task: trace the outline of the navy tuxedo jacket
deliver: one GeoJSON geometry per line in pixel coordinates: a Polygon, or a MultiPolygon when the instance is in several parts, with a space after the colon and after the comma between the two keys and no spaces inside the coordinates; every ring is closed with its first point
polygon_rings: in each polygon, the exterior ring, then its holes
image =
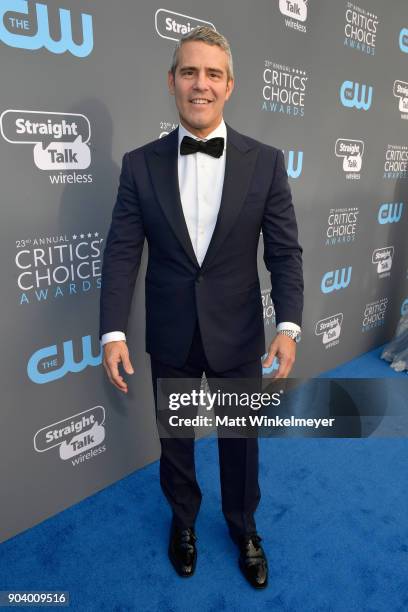
{"type": "Polygon", "coordinates": [[[272,290],[271,294],[276,314],[276,323],[290,321],[301,325],[303,298],[302,249],[299,244],[296,220],[282,151],[238,133],[227,124],[226,168],[220,208],[214,232],[204,260],[201,267],[196,258],[183,214],[178,183],[178,128],[162,138],[124,154],[117,199],[103,257],[100,309],[100,335],[113,331],[126,331],[133,292],[145,239],[148,244],[148,262],[145,283],[146,307],[146,349],[155,359],[180,368],[186,362],[197,319],[200,327],[204,349],[209,363],[214,371],[225,371],[261,357],[265,350],[263,311],[257,267],[257,252],[261,231],[263,236],[265,264],[271,275],[272,290]]]}

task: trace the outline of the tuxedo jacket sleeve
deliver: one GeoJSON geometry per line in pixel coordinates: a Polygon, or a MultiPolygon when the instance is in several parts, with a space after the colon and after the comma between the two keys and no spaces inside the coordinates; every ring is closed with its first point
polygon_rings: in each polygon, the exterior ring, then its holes
{"type": "Polygon", "coordinates": [[[124,153],[117,197],[112,214],[112,220],[105,246],[105,252],[110,255],[103,258],[102,277],[108,282],[102,282],[100,302],[100,337],[105,333],[112,331],[121,331],[126,333],[130,308],[136,279],[140,265],[145,237],[143,222],[138,200],[137,188],[133,179],[129,161],[129,153],[124,153]]]}
{"type": "Polygon", "coordinates": [[[285,163],[284,156],[281,150],[276,149],[274,174],[265,205],[262,223],[262,230],[264,246],[264,262],[271,276],[271,297],[275,308],[276,324],[285,321],[292,322],[302,326],[303,294],[304,287],[302,265],[302,248],[298,242],[298,230],[285,163]]]}

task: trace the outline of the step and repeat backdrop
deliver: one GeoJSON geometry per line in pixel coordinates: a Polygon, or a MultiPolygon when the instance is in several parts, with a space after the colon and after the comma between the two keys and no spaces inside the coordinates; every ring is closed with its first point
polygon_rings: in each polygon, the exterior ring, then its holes
{"type": "MultiPolygon", "coordinates": [[[[166,80],[174,46],[181,34],[207,23],[225,35],[231,44],[236,79],[235,90],[225,109],[225,119],[234,129],[284,150],[304,254],[305,296],[303,335],[293,376],[312,376],[390,340],[400,316],[408,307],[407,220],[408,104],[408,6],[405,0],[360,0],[356,3],[342,0],[212,0],[206,1],[163,0],[158,6],[147,0],[117,2],[81,0],[0,0],[1,95],[0,100],[1,269],[2,275],[1,462],[0,540],[4,541],[158,458],[159,448],[154,415],[149,358],[144,349],[144,279],[146,251],[134,294],[128,340],[135,372],[126,398],[109,384],[101,364],[98,323],[102,255],[116,195],[122,154],[168,133],[177,126],[178,116],[166,80]]],[[[270,297],[270,279],[263,265],[262,236],[258,252],[267,342],[275,333],[274,309],[270,297]]],[[[142,492],[135,491],[134,504],[142,503],[142,492]]]]}

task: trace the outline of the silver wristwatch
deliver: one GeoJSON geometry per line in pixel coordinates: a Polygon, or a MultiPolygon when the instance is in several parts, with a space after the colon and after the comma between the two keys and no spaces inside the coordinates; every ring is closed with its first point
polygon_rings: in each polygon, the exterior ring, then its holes
{"type": "Polygon", "coordinates": [[[286,329],[278,331],[279,334],[283,334],[291,338],[297,343],[300,342],[301,338],[301,332],[296,330],[293,330],[286,329]]]}

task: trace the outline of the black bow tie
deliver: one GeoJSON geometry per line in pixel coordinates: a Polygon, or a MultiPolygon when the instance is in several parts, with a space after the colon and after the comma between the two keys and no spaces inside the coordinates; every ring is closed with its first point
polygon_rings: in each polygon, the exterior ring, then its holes
{"type": "Polygon", "coordinates": [[[211,138],[205,142],[203,141],[197,140],[188,136],[184,136],[181,143],[180,148],[180,155],[186,155],[198,152],[202,152],[214,157],[218,158],[222,155],[224,148],[224,138],[220,137],[211,138]]]}

